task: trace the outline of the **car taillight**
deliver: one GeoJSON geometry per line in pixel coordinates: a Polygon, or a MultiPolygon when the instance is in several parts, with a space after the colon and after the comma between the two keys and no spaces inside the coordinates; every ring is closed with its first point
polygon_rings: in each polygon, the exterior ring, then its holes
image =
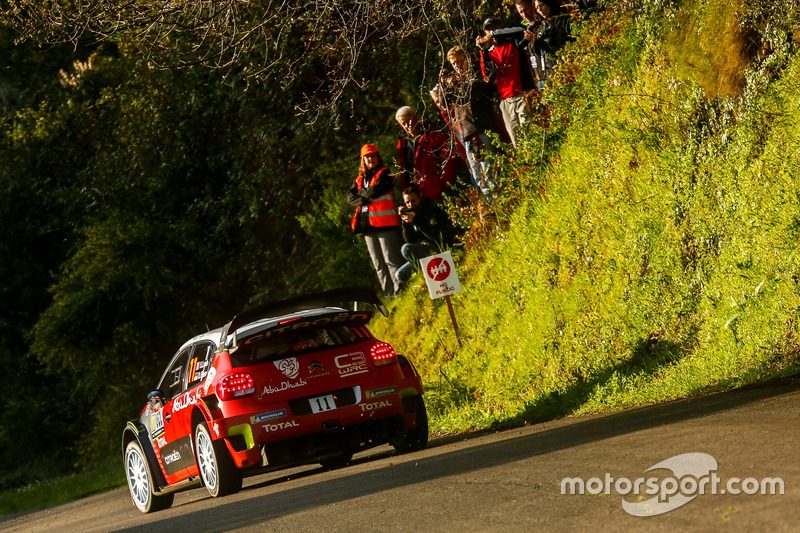
{"type": "Polygon", "coordinates": [[[375,366],[378,367],[396,363],[396,352],[390,344],[384,342],[380,342],[373,345],[370,350],[370,355],[375,366]]]}
{"type": "Polygon", "coordinates": [[[225,401],[247,396],[255,392],[255,384],[251,375],[244,373],[234,373],[226,376],[220,380],[216,387],[216,393],[220,400],[225,401]]]}

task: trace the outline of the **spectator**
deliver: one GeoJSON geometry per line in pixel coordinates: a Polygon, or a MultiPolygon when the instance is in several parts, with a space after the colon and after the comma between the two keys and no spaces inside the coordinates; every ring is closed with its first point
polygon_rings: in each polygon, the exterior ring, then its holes
{"type": "Polygon", "coordinates": [[[430,92],[431,97],[440,112],[440,115],[447,125],[448,129],[452,135],[452,141],[456,148],[459,156],[464,162],[468,164],[468,160],[463,141],[454,124],[455,108],[449,104],[444,94],[444,90],[441,83],[437,83],[430,92]]]}
{"type": "Polygon", "coordinates": [[[383,292],[387,297],[395,296],[401,287],[394,277],[402,262],[400,251],[401,243],[400,222],[393,197],[394,187],[394,180],[389,171],[385,166],[376,146],[372,144],[366,144],[361,148],[359,173],[347,195],[348,203],[356,208],[350,227],[357,234],[363,235],[383,292]]]}
{"type": "Polygon", "coordinates": [[[453,68],[453,73],[441,76],[440,84],[447,88],[453,102],[453,121],[455,128],[463,142],[472,178],[473,186],[491,201],[491,190],[495,188],[494,177],[494,160],[493,155],[496,151],[487,133],[499,134],[493,104],[490,85],[477,75],[471,66],[467,53],[458,45],[448,51],[447,58],[453,68]]]}
{"type": "Polygon", "coordinates": [[[458,164],[458,156],[451,143],[448,135],[441,131],[434,129],[427,122],[420,120],[416,112],[408,105],[397,110],[396,119],[406,134],[398,140],[397,150],[401,181],[403,189],[413,184],[417,185],[423,195],[437,202],[441,200],[443,194],[455,180],[458,164]]]}
{"type": "Polygon", "coordinates": [[[537,87],[541,90],[544,86],[548,76],[552,72],[554,65],[553,56],[543,49],[538,49],[535,45],[536,41],[544,28],[544,21],[535,8],[534,4],[534,0],[515,0],[515,6],[519,15],[527,26],[523,35],[527,42],[526,46],[532,69],[537,83],[537,87]]]}
{"type": "Polygon", "coordinates": [[[438,206],[430,199],[421,194],[418,187],[411,185],[403,191],[404,206],[398,209],[402,225],[402,232],[405,242],[401,249],[402,256],[408,261],[397,270],[395,275],[398,283],[405,285],[417,269],[420,259],[446,250],[455,241],[455,230],[446,212],[438,206]]]}
{"type": "Polygon", "coordinates": [[[558,0],[534,0],[534,5],[537,12],[544,22],[541,33],[534,45],[537,49],[542,50],[549,54],[555,53],[565,46],[567,42],[574,41],[571,32],[571,16],[561,6],[558,0]]]}
{"type": "Polygon", "coordinates": [[[519,125],[529,117],[525,93],[536,89],[526,51],[527,46],[522,28],[506,29],[499,19],[491,17],[484,22],[484,34],[476,37],[476,44],[481,50],[481,68],[486,76],[490,64],[493,68],[492,77],[496,85],[500,101],[501,114],[512,143],[516,145],[515,133],[519,125]]]}

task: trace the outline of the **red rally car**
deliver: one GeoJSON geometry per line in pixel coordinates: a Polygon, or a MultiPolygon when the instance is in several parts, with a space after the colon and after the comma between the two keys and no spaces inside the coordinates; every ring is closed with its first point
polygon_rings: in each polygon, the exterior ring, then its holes
{"type": "Polygon", "coordinates": [[[411,362],[388,344],[373,337],[366,327],[373,313],[333,306],[352,301],[371,304],[388,317],[387,309],[373,292],[362,289],[341,289],[266,305],[242,313],[222,328],[198,336],[186,342],[168,364],[156,391],[151,392],[138,420],[129,422],[123,433],[121,446],[132,502],[144,513],[170,507],[175,492],[203,484],[215,498],[241,489],[243,476],[314,462],[330,468],[346,465],[355,452],[389,442],[399,453],[425,448],[428,440],[428,423],[421,380],[411,362]]]}

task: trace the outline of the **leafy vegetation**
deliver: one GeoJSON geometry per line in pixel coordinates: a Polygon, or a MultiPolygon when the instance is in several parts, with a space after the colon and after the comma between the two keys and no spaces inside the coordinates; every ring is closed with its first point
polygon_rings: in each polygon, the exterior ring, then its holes
{"type": "MultiPolygon", "coordinates": [[[[644,2],[636,16],[618,4],[584,26],[580,42],[562,58],[563,79],[546,94],[552,118],[550,129],[531,131],[510,168],[515,205],[508,226],[460,259],[463,292],[454,298],[464,348],[457,347],[444,306],[430,303],[421,284],[395,306],[393,319],[375,324],[377,333],[399,340],[401,351],[412,354],[427,379],[435,429],[446,432],[545,420],[568,415],[623,408],[739,386],[798,372],[797,315],[800,306],[797,263],[798,173],[800,66],[790,34],[797,26],[797,13],[788,7],[779,19],[764,23],[774,37],[769,55],[744,67],[745,31],[737,29],[731,38],[738,44],[715,56],[708,55],[718,28],[728,28],[735,11],[704,2],[674,6],[661,2],[644,2]],[[718,64],[739,66],[740,72],[722,76],[718,64]],[[693,34],[696,46],[687,46],[685,33],[693,34]]],[[[745,16],[758,20],[752,3],[745,16]]]]}
{"type": "MultiPolygon", "coordinates": [[[[464,346],[457,344],[443,301],[431,302],[420,278],[393,306],[392,320],[376,319],[373,330],[410,356],[424,376],[433,429],[443,433],[545,420],[563,416],[638,405],[753,383],[798,372],[798,268],[800,123],[800,60],[797,53],[800,17],[797,7],[777,0],[732,4],[711,0],[629,0],[609,3],[580,27],[580,38],[560,56],[559,74],[545,92],[542,119],[529,123],[519,147],[502,161],[503,193],[491,207],[466,193],[451,204],[454,217],[470,230],[456,256],[464,291],[453,298],[464,346]]],[[[242,66],[221,71],[193,65],[177,70],[155,70],[135,32],[98,43],[80,38],[75,46],[40,49],[10,25],[0,30],[0,45],[6,52],[0,75],[0,267],[4,305],[0,312],[0,356],[15,390],[0,403],[0,490],[117,460],[119,429],[133,417],[175,346],[204,327],[216,327],[242,308],[268,299],[375,278],[364,249],[346,228],[350,212],[343,195],[356,170],[356,149],[365,142],[375,142],[385,156],[394,151],[394,110],[402,104],[429,105],[426,96],[450,44],[468,42],[482,16],[495,11],[511,18],[513,7],[488,0],[450,11],[450,2],[435,2],[437,18],[382,40],[376,36],[351,65],[361,79],[324,78],[331,42],[293,57],[291,78],[257,80],[242,66]]],[[[30,503],[2,503],[3,513],[30,508],[30,503]]],[[[33,496],[34,506],[56,501],[33,496]]]]}

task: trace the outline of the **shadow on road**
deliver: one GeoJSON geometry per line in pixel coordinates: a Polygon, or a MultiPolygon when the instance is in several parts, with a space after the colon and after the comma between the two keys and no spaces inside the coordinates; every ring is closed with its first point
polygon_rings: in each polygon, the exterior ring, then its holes
{"type": "MultiPolygon", "coordinates": [[[[800,388],[800,382],[794,380],[785,384],[739,390],[630,410],[605,416],[595,417],[559,427],[537,431],[521,436],[409,461],[364,473],[347,474],[347,469],[342,470],[342,477],[329,479],[262,497],[227,503],[223,497],[215,507],[194,512],[189,520],[184,516],[166,518],[124,530],[132,532],[161,530],[166,531],[185,530],[191,523],[202,524],[202,531],[219,532],[256,525],[296,512],[337,503],[399,487],[513,462],[634,432],[718,413],[777,396],[797,392],[800,388]]],[[[311,470],[291,477],[290,479],[312,476],[321,470],[311,470]]],[[[288,478],[279,478],[253,487],[279,484],[288,478]]],[[[440,439],[431,443],[431,447],[438,447],[454,439],[440,439]]]]}

